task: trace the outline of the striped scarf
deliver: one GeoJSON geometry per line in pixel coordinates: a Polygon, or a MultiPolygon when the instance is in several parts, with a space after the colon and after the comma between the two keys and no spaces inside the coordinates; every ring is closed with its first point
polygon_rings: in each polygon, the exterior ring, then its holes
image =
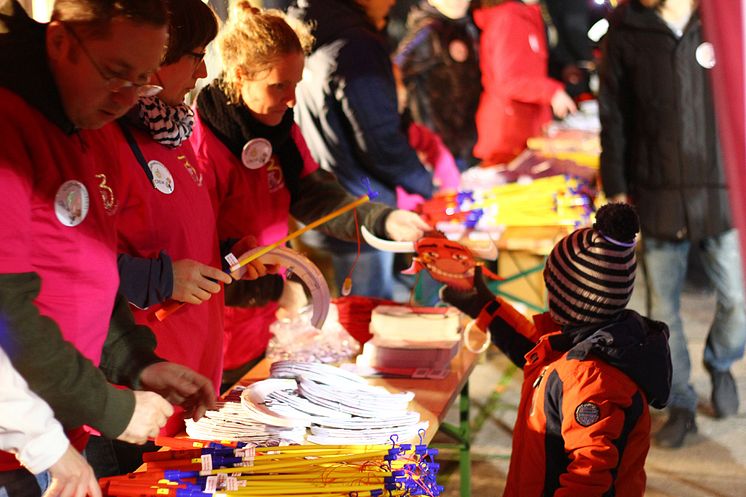
{"type": "Polygon", "coordinates": [[[141,97],[136,105],[137,113],[140,121],[150,133],[152,138],[159,143],[170,148],[177,148],[192,135],[194,123],[194,112],[185,102],[174,107],[168,105],[156,96],[152,97],[141,97]]]}

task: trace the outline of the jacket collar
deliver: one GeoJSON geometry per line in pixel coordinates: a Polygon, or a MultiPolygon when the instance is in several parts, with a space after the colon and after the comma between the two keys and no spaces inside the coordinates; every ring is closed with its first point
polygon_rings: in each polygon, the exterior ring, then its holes
{"type": "MultiPolygon", "coordinates": [[[[656,13],[654,9],[648,8],[639,3],[639,0],[632,0],[626,6],[618,20],[620,26],[628,27],[640,30],[646,30],[662,32],[673,36],[672,31],[663,19],[656,13]]],[[[699,27],[701,22],[699,14],[699,9],[695,9],[692,14],[684,30],[684,34],[699,27]]]]}

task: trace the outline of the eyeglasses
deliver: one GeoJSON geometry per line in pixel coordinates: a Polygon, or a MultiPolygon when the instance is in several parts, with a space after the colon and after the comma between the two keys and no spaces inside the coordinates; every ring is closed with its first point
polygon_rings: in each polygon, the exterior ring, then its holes
{"type": "Polygon", "coordinates": [[[163,90],[162,86],[150,84],[140,84],[118,77],[108,75],[96,62],[88,50],[83,42],[74,30],[69,25],[62,23],[66,30],[76,41],[79,45],[82,51],[103,80],[105,81],[105,88],[114,93],[129,89],[133,89],[137,96],[142,97],[151,97],[156,95],[163,90]]]}

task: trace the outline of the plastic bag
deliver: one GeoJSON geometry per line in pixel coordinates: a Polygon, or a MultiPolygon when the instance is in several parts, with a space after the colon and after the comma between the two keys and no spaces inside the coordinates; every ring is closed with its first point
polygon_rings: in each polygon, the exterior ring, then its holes
{"type": "Polygon", "coordinates": [[[305,362],[340,363],[354,359],[360,350],[360,345],[339,322],[336,306],[331,304],[327,318],[321,330],[314,327],[310,322],[310,313],[304,313],[290,319],[279,319],[270,326],[270,331],[272,335],[267,348],[266,355],[269,361],[290,360],[305,362]]]}

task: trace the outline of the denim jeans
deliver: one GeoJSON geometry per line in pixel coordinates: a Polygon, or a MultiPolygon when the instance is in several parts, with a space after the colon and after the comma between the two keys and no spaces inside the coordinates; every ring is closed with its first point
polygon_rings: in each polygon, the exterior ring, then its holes
{"type": "Polygon", "coordinates": [[[354,262],[357,254],[357,247],[355,243],[350,243],[343,247],[340,243],[334,250],[332,256],[336,283],[341,293],[343,283],[354,263],[354,270],[351,275],[352,281],[352,288],[351,295],[354,295],[392,299],[393,295],[393,266],[394,254],[380,251],[362,251],[358,260],[354,262]]]}
{"type": "MultiPolygon", "coordinates": [[[[681,294],[686,274],[688,257],[691,241],[672,242],[646,237],[643,241],[643,258],[648,290],[648,314],[650,318],[666,323],[670,330],[669,343],[673,368],[672,388],[669,406],[695,411],[697,403],[697,396],[690,382],[691,363],[680,312],[681,294]]],[[[730,230],[718,236],[707,238],[700,242],[700,251],[705,272],[716,291],[716,312],[707,336],[703,361],[708,370],[727,371],[735,361],[743,357],[746,340],[746,315],[738,235],[737,230],[730,230]]]]}
{"type": "Polygon", "coordinates": [[[0,497],[39,497],[47,490],[51,483],[51,474],[47,470],[35,476],[23,468],[17,470],[4,472],[0,472],[0,497]]]}

